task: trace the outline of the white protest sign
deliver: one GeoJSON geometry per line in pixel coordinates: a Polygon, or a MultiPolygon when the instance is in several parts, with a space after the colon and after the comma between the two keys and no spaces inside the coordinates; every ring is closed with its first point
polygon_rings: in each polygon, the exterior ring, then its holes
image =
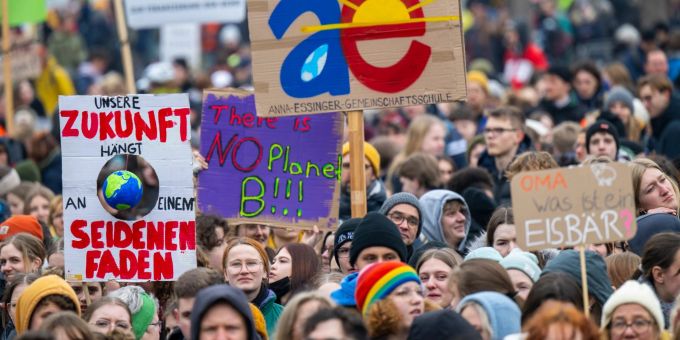
{"type": "Polygon", "coordinates": [[[128,25],[133,29],[150,28],[158,27],[170,23],[204,23],[208,22],[231,23],[237,23],[241,22],[245,19],[246,11],[246,0],[125,0],[125,6],[128,25]]]}
{"type": "Polygon", "coordinates": [[[95,96],[59,96],[61,145],[63,174],[64,235],[66,279],[78,281],[102,281],[112,279],[127,281],[154,281],[175,280],[184,272],[196,267],[195,223],[192,162],[190,146],[189,100],[187,94],[133,95],[115,97],[95,96]],[[141,202],[128,209],[121,205],[112,205],[104,198],[135,191],[122,186],[141,182],[141,202]],[[128,175],[123,182],[104,179],[121,170],[132,172],[138,179],[128,175]]]}
{"type": "Polygon", "coordinates": [[[162,61],[171,62],[177,58],[184,58],[193,69],[199,69],[201,61],[201,32],[199,24],[191,23],[180,23],[178,24],[171,24],[163,25],[160,29],[160,56],[162,61]]]}

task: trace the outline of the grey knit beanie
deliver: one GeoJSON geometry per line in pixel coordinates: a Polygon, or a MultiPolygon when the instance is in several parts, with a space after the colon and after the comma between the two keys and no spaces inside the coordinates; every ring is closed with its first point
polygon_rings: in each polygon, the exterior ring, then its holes
{"type": "Polygon", "coordinates": [[[416,238],[417,240],[419,237],[421,232],[423,220],[423,215],[421,207],[418,198],[413,194],[404,192],[400,192],[393,195],[384,202],[382,206],[379,210],[379,213],[387,216],[391,209],[400,204],[407,204],[415,207],[418,212],[419,223],[416,238]]]}
{"type": "Polygon", "coordinates": [[[632,114],[634,111],[634,106],[633,102],[634,98],[632,94],[628,90],[621,86],[614,86],[608,93],[605,100],[604,107],[608,109],[616,102],[620,102],[629,108],[632,114]]]}

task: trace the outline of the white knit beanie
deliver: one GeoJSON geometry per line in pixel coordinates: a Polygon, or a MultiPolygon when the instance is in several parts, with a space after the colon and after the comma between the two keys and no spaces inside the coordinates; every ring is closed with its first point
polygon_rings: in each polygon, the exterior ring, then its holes
{"type": "Polygon", "coordinates": [[[660,303],[655,293],[648,285],[634,281],[629,280],[613,293],[604,305],[602,316],[601,329],[604,330],[610,323],[613,312],[618,306],[626,304],[638,304],[646,309],[656,321],[659,332],[662,332],[665,327],[663,314],[660,303]]]}

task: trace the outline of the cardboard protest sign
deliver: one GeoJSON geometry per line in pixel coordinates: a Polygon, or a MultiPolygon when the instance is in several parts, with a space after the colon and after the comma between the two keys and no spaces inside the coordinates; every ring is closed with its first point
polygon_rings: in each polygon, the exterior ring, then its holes
{"type": "Polygon", "coordinates": [[[253,63],[253,72],[257,111],[259,116],[277,116],[404,106],[456,101],[464,99],[466,92],[465,66],[459,0],[402,0],[388,1],[366,0],[320,0],[312,1],[290,0],[248,0],[248,17],[253,63]]]}
{"type": "Polygon", "coordinates": [[[160,58],[162,61],[171,62],[178,58],[184,58],[192,69],[199,69],[201,64],[201,29],[199,24],[191,23],[180,23],[178,24],[169,24],[161,26],[160,31],[160,44],[159,48],[160,58]]]}
{"type": "MultiPolygon", "coordinates": [[[[9,25],[13,27],[25,24],[35,24],[43,22],[46,20],[47,12],[47,8],[45,0],[8,0],[9,25]]],[[[2,9],[0,7],[0,16],[4,14],[1,13],[2,9]]]]}
{"type": "Polygon", "coordinates": [[[343,132],[341,114],[329,113],[320,115],[276,118],[256,117],[254,96],[249,92],[238,90],[212,90],[204,92],[201,132],[201,152],[210,167],[199,174],[198,203],[202,212],[226,217],[230,223],[260,223],[275,226],[307,229],[315,225],[323,229],[336,228],[339,206],[339,186],[342,158],[340,151],[343,132]]]}
{"type": "MultiPolygon", "coordinates": [[[[13,46],[10,52],[11,71],[12,79],[16,82],[28,79],[36,79],[40,74],[42,68],[40,59],[38,55],[38,48],[37,44],[28,42],[30,43],[18,43],[13,46]]],[[[4,77],[4,69],[0,67],[0,78],[4,77]]],[[[0,63],[2,62],[3,56],[0,54],[0,63]]]]}
{"type": "Polygon", "coordinates": [[[626,240],[632,238],[638,229],[635,220],[635,207],[630,168],[622,163],[600,163],[586,166],[520,173],[514,176],[511,183],[513,210],[514,214],[518,247],[524,250],[538,250],[548,248],[570,247],[578,245],[602,243],[626,240]]]}
{"type": "Polygon", "coordinates": [[[100,281],[111,279],[127,281],[149,281],[176,280],[183,272],[196,267],[196,248],[192,158],[189,142],[190,137],[189,104],[187,93],[166,95],[133,95],[113,97],[99,96],[59,96],[63,185],[65,267],[67,280],[100,281]],[[110,204],[113,200],[135,192],[141,194],[138,205],[110,204]],[[125,176],[123,169],[134,174],[125,176]]]}
{"type": "Polygon", "coordinates": [[[246,11],[246,0],[126,0],[125,5],[126,15],[128,24],[132,29],[152,28],[159,27],[165,24],[172,23],[206,23],[210,22],[229,23],[240,23],[245,19],[246,11]]]}

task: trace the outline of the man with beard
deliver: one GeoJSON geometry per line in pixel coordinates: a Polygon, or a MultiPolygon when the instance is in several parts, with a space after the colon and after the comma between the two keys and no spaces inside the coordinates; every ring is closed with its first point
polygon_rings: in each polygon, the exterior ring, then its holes
{"type": "MultiPolygon", "coordinates": [[[[370,144],[364,141],[364,161],[366,184],[367,212],[378,211],[386,199],[386,193],[384,183],[379,179],[380,169],[380,156],[377,150],[370,144]]],[[[344,221],[351,218],[350,171],[350,153],[349,143],[344,143],[342,150],[342,167],[341,188],[340,207],[339,218],[344,221]]]]}

